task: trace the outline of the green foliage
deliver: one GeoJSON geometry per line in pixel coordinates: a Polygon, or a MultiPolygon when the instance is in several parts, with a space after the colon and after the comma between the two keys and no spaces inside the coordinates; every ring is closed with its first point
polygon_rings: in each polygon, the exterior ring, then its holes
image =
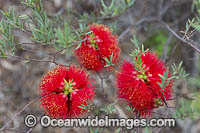
{"type": "MultiPolygon", "coordinates": [[[[197,30],[200,31],[200,18],[195,18],[197,19],[188,20],[188,21],[190,25],[191,26],[197,30]]],[[[188,25],[188,27],[189,27],[189,26],[188,25]]],[[[187,28],[186,27],[186,29],[187,29],[187,28]]]]}
{"type": "Polygon", "coordinates": [[[21,0],[21,3],[26,5],[27,6],[34,8],[35,7],[40,3],[40,0],[21,0]]]}
{"type": "Polygon", "coordinates": [[[87,24],[88,23],[95,23],[93,22],[98,23],[99,23],[100,20],[98,19],[97,18],[94,12],[91,12],[90,14],[86,12],[84,12],[81,16],[80,14],[79,21],[78,19],[79,23],[87,24]]]}
{"type": "Polygon", "coordinates": [[[181,100],[180,103],[180,107],[175,109],[177,110],[176,111],[174,115],[172,116],[175,118],[183,120],[186,118],[193,118],[194,116],[194,111],[191,107],[191,101],[183,100],[181,100]]]}
{"type": "Polygon", "coordinates": [[[54,39],[55,41],[55,37],[53,32],[53,28],[52,24],[48,18],[46,12],[43,10],[42,9],[38,10],[37,8],[33,8],[32,11],[33,15],[32,20],[34,24],[34,25],[31,26],[32,35],[33,35],[32,39],[41,43],[47,43],[51,44],[54,39]]]}
{"type": "Polygon", "coordinates": [[[166,99],[163,91],[163,89],[171,82],[169,81],[175,78],[175,76],[169,77],[169,71],[170,70],[166,69],[166,73],[165,71],[162,76],[160,73],[159,75],[161,79],[161,83],[157,82],[158,85],[160,86],[161,90],[160,90],[164,98],[164,99],[166,103],[166,99]]]}
{"type": "MultiPolygon", "coordinates": [[[[200,77],[199,76],[197,77],[189,77],[187,81],[188,81],[188,86],[190,86],[190,88],[196,88],[200,88],[200,84],[199,80],[200,82],[200,77]]],[[[196,89],[194,89],[194,90],[195,90],[196,89]]]]}
{"type": "Polygon", "coordinates": [[[130,112],[134,112],[135,110],[136,109],[132,107],[128,105],[127,104],[126,109],[130,112]]]}
{"type": "Polygon", "coordinates": [[[173,78],[177,78],[175,76],[169,77],[169,71],[170,70],[166,69],[166,73],[165,71],[162,76],[160,73],[159,75],[162,81],[161,82],[160,84],[158,81],[158,85],[163,89],[164,88],[169,84],[170,80],[175,79],[173,78]]]}
{"type": "Polygon", "coordinates": [[[25,24],[24,23],[28,20],[28,16],[26,15],[17,15],[14,13],[14,9],[11,9],[10,6],[8,12],[5,12],[1,10],[1,15],[2,13],[3,17],[0,22],[0,33],[2,38],[0,38],[0,51],[2,55],[5,55],[7,53],[14,54],[15,50],[15,45],[16,45],[14,41],[13,30],[15,29],[19,29],[23,31],[23,32],[27,32],[24,27],[25,24]]]}
{"type": "Polygon", "coordinates": [[[197,93],[193,93],[192,96],[192,100],[188,100],[182,99],[180,101],[178,109],[177,107],[176,110],[176,111],[174,115],[175,118],[183,120],[186,118],[194,119],[198,119],[200,116],[200,94],[198,91],[197,93]]]}
{"type": "Polygon", "coordinates": [[[101,4],[103,8],[103,9],[100,13],[105,17],[114,17],[120,15],[122,13],[134,4],[135,0],[112,0],[109,6],[106,6],[105,2],[103,1],[105,0],[101,0],[101,4]]]}
{"type": "Polygon", "coordinates": [[[158,81],[158,85],[162,88],[164,88],[169,84],[170,80],[175,79],[179,79],[183,78],[182,79],[186,78],[189,74],[188,75],[182,67],[182,63],[184,62],[180,62],[178,66],[175,64],[174,64],[171,66],[173,71],[172,74],[171,78],[170,76],[169,78],[169,71],[167,68],[166,73],[165,71],[162,76],[160,73],[159,75],[162,81],[161,82],[160,84],[158,81]]]}
{"type": "MultiPolygon", "coordinates": [[[[182,63],[184,62],[181,62],[177,67],[176,64],[173,64],[172,67],[172,71],[173,69],[172,76],[169,72],[169,71],[168,67],[165,72],[163,74],[159,74],[160,79],[161,77],[161,82],[157,82],[157,83],[160,87],[161,89],[161,93],[162,93],[164,97],[164,101],[166,102],[166,100],[165,96],[163,92],[163,90],[167,85],[168,87],[168,85],[172,79],[186,78],[189,74],[186,73],[182,67],[182,63]]],[[[148,50],[149,49],[145,50],[144,51],[144,47],[143,43],[141,46],[142,46],[140,49],[140,43],[137,38],[138,37],[134,36],[133,37],[131,40],[132,43],[135,44],[136,48],[130,55],[132,58],[134,62],[135,68],[138,72],[145,73],[146,70],[144,69],[142,64],[143,64],[142,60],[141,59],[141,55],[146,53],[148,50]]],[[[129,109],[130,111],[130,108],[129,109]]]]}
{"type": "MultiPolygon", "coordinates": [[[[79,28],[74,29],[71,22],[74,18],[70,17],[66,20],[63,18],[57,16],[51,17],[43,10],[42,0],[21,0],[21,3],[30,8],[33,14],[29,15],[24,14],[18,15],[15,13],[14,9],[9,8],[8,12],[1,11],[2,16],[3,16],[0,22],[0,31],[1,35],[0,42],[0,49],[1,57],[5,57],[8,53],[14,55],[16,49],[17,41],[13,35],[13,30],[17,29],[27,34],[32,41],[40,44],[47,45],[51,45],[58,49],[65,48],[69,48],[73,45],[77,45],[77,50],[81,46],[81,42],[84,41],[82,36],[92,33],[87,28],[87,24],[93,22],[99,22],[103,18],[107,18],[119,15],[125,11],[128,7],[133,6],[134,0],[126,0],[128,1],[120,0],[113,0],[110,6],[107,7],[103,0],[101,2],[104,10],[100,13],[103,15],[98,18],[95,13],[91,12],[92,13],[83,13],[83,15],[78,16],[79,28]]],[[[106,67],[112,65],[112,56],[108,59],[104,59],[107,63],[106,67]]],[[[111,26],[112,29],[116,31],[117,27],[117,23],[113,23],[111,26]]],[[[71,11],[67,10],[67,14],[72,13],[71,11]]]]}
{"type": "Polygon", "coordinates": [[[181,61],[178,66],[174,63],[171,67],[172,68],[174,77],[177,79],[180,78],[178,79],[183,79],[187,77],[188,75],[189,77],[189,74],[185,72],[185,71],[182,67],[182,63],[184,62],[181,61]]]}
{"type": "MultiPolygon", "coordinates": [[[[25,32],[31,33],[32,38],[31,39],[39,43],[44,44],[52,45],[57,48],[61,48],[70,47],[73,41],[77,38],[75,33],[74,32],[73,34],[74,30],[68,21],[64,21],[64,22],[63,26],[58,26],[58,28],[54,28],[52,21],[48,18],[46,13],[43,9],[42,2],[39,0],[25,0],[21,2],[32,9],[32,16],[24,15],[17,16],[14,12],[14,10],[10,8],[9,12],[5,12],[1,11],[3,15],[3,20],[2,18],[0,27],[1,31],[5,37],[4,38],[9,38],[6,40],[5,39],[1,41],[2,45],[1,47],[1,51],[6,51],[4,50],[9,48],[4,46],[2,46],[8,44],[10,49],[11,49],[11,43],[14,47],[14,41],[13,43],[14,38],[12,34],[12,29],[17,28],[25,32]],[[25,24],[28,25],[25,30],[25,24]],[[65,30],[60,30],[63,28],[65,30]],[[9,39],[10,42],[8,42],[8,39],[9,39]]],[[[14,49],[12,46],[12,50],[15,50],[14,49]]]]}
{"type": "Polygon", "coordinates": [[[21,28],[23,30],[24,25],[22,24],[21,20],[26,18],[24,17],[17,16],[14,14],[14,10],[9,7],[9,11],[7,12],[1,11],[1,13],[3,16],[3,17],[0,22],[0,33],[2,38],[0,38],[0,49],[1,55],[5,56],[5,53],[9,53],[14,54],[15,50],[15,45],[13,33],[14,28],[21,28]]]}
{"type": "Polygon", "coordinates": [[[186,28],[185,33],[188,33],[190,29],[191,25],[193,25],[194,21],[195,23],[195,18],[191,19],[193,20],[188,19],[188,21],[186,23],[186,28]]]}
{"type": "Polygon", "coordinates": [[[73,84],[74,86],[73,81],[74,80],[70,80],[67,82],[64,78],[64,81],[66,88],[73,88],[73,84]]]}
{"type": "MultiPolygon", "coordinates": [[[[53,21],[48,17],[47,13],[43,10],[42,0],[22,0],[22,3],[30,8],[32,12],[32,16],[27,15],[23,14],[18,16],[14,11],[14,9],[9,8],[8,12],[1,11],[2,16],[3,16],[0,22],[0,52],[3,57],[6,57],[6,54],[15,54],[16,44],[15,39],[13,35],[13,30],[18,29],[30,35],[32,40],[41,44],[51,45],[57,48],[66,48],[71,47],[73,43],[78,44],[76,49],[81,48],[82,36],[87,35],[91,33],[87,28],[87,24],[91,22],[99,22],[101,19],[119,16],[121,14],[134,4],[135,0],[112,0],[108,7],[105,0],[100,1],[103,8],[101,12],[102,17],[97,18],[95,13],[86,13],[86,12],[79,16],[78,23],[79,21],[79,29],[74,29],[73,25],[70,20],[65,20],[59,25],[54,25],[53,21]]],[[[184,119],[187,117],[193,118],[197,114],[199,117],[200,107],[200,95],[198,94],[195,99],[191,101],[181,100],[180,106],[176,111],[174,117],[180,119],[184,119]]],[[[162,91],[170,82],[173,79],[186,78],[189,74],[186,73],[182,67],[182,61],[179,65],[173,64],[172,67],[172,74],[170,78],[168,69],[162,75],[160,74],[161,81],[157,84],[161,87],[161,91],[165,99],[164,93],[162,91]]],[[[135,67],[138,72],[145,73],[145,71],[142,60],[141,61],[141,56],[149,50],[145,50],[144,45],[140,43],[136,36],[132,37],[131,42],[135,45],[136,49],[129,55],[132,57],[135,67]]],[[[157,33],[151,38],[147,40],[148,44],[156,48],[158,55],[162,55],[163,47],[166,42],[168,37],[163,31],[157,33]]],[[[189,20],[186,24],[186,34],[190,29],[191,26],[196,30],[200,31],[200,18],[189,20]]],[[[116,109],[113,104],[109,104],[100,109],[102,111],[108,114],[112,114],[116,109]]],[[[87,101],[86,105],[82,104],[79,108],[91,112],[93,105],[91,101],[87,101]]],[[[113,66],[113,52],[108,58],[104,58],[106,63],[105,67],[113,66]]],[[[194,6],[200,15],[200,0],[194,0],[194,6]]],[[[115,32],[118,28],[117,22],[113,22],[110,26],[115,32]]],[[[72,88],[73,81],[68,81],[64,80],[67,88],[72,88]]],[[[132,113],[136,109],[127,105],[126,109],[132,113]]],[[[97,128],[97,130],[89,130],[93,133],[102,132],[102,128],[97,128]]],[[[146,133],[152,133],[146,127],[144,131],[146,133]]],[[[195,81],[200,87],[198,78],[194,78],[195,81]]],[[[116,132],[120,132],[121,128],[117,128],[116,132]]],[[[27,57],[27,62],[30,61],[27,57]]]]}
{"type": "Polygon", "coordinates": [[[118,22],[116,21],[114,22],[109,24],[109,26],[113,31],[113,33],[117,33],[118,29],[119,29],[118,26],[118,22]]]}
{"type": "Polygon", "coordinates": [[[81,37],[89,34],[93,32],[91,30],[90,32],[87,26],[87,24],[81,24],[80,22],[79,27],[79,29],[75,30],[75,34],[77,35],[78,40],[81,40],[78,44],[76,48],[77,49],[81,47],[81,42],[86,40],[88,38],[82,39],[81,37]]]}
{"type": "Polygon", "coordinates": [[[107,114],[112,114],[115,110],[116,112],[116,109],[114,105],[112,104],[108,104],[110,105],[105,105],[103,108],[99,109],[107,114]]]}
{"type": "Polygon", "coordinates": [[[131,42],[136,46],[136,49],[131,52],[133,53],[129,54],[132,58],[134,63],[135,68],[138,72],[145,73],[146,69],[145,71],[144,66],[141,65],[143,64],[141,59],[141,55],[144,55],[148,50],[149,49],[145,50],[144,51],[144,46],[142,43],[141,48],[140,48],[139,44],[140,46],[140,44],[136,36],[134,35],[132,39],[131,38],[131,42]]]}
{"type": "Polygon", "coordinates": [[[15,28],[18,28],[24,31],[25,31],[24,27],[24,23],[23,21],[28,19],[28,16],[27,15],[23,15],[19,16],[14,13],[14,9],[11,9],[9,6],[9,11],[7,12],[5,12],[1,10],[1,14],[3,15],[3,19],[0,21],[4,21],[4,22],[9,24],[15,28]]]}
{"type": "Polygon", "coordinates": [[[192,7],[192,11],[194,11],[194,9],[196,9],[198,14],[200,14],[200,0],[194,0],[193,3],[192,7]]]}
{"type": "Polygon", "coordinates": [[[136,47],[136,49],[140,50],[140,46],[139,48],[140,43],[137,38],[136,35],[132,35],[134,36],[132,37],[131,41],[136,47]]]}
{"type": "Polygon", "coordinates": [[[199,92],[195,94],[194,99],[193,101],[192,99],[191,107],[194,111],[194,117],[199,118],[200,116],[200,93],[199,92]]]}
{"type": "Polygon", "coordinates": [[[56,41],[57,45],[56,46],[64,48],[68,46],[70,47],[76,38],[76,36],[74,32],[73,34],[73,30],[70,24],[68,23],[70,22],[65,21],[64,23],[64,27],[62,32],[61,27],[59,27],[56,29],[55,30],[57,40],[56,41]]]}
{"type": "Polygon", "coordinates": [[[31,8],[33,16],[30,16],[28,24],[31,32],[32,32],[32,39],[37,42],[45,44],[54,44],[55,39],[53,27],[52,23],[47,16],[47,15],[43,8],[42,1],[40,0],[23,0],[22,3],[27,6],[31,8]]]}
{"type": "Polygon", "coordinates": [[[10,53],[14,54],[15,50],[14,39],[14,37],[12,33],[13,31],[13,26],[9,24],[4,21],[1,21],[0,24],[0,31],[2,39],[1,37],[0,40],[0,52],[2,56],[5,56],[6,53],[10,53]]]}
{"type": "Polygon", "coordinates": [[[91,111],[93,108],[93,104],[89,99],[86,103],[86,105],[84,104],[80,104],[82,105],[78,107],[82,109],[84,110],[87,110],[88,112],[92,112],[91,111]]]}
{"type": "Polygon", "coordinates": [[[106,56],[104,59],[106,61],[106,65],[103,67],[107,67],[115,65],[113,63],[113,52],[110,57],[110,58],[109,60],[106,56]]]}
{"type": "Polygon", "coordinates": [[[171,76],[173,77],[169,77],[169,69],[167,69],[165,70],[167,71],[162,74],[164,75],[158,74],[159,75],[161,79],[161,83],[158,82],[157,84],[159,85],[162,90],[164,88],[169,84],[170,80],[174,79],[176,77],[171,76]]]}
{"type": "Polygon", "coordinates": [[[159,74],[160,78],[161,78],[161,82],[157,82],[158,85],[160,86],[162,94],[163,94],[165,101],[166,103],[166,99],[164,94],[162,90],[169,84],[172,79],[175,79],[186,78],[189,74],[186,73],[182,67],[182,62],[180,62],[180,63],[177,67],[175,63],[174,65],[173,63],[172,68],[173,71],[171,77],[169,77],[169,71],[167,67],[166,72],[163,73],[163,75],[159,74]]]}
{"type": "Polygon", "coordinates": [[[186,23],[185,27],[185,31],[181,31],[181,33],[185,33],[184,34],[183,38],[187,40],[189,39],[195,34],[196,30],[199,31],[200,29],[200,19],[198,18],[195,19],[194,17],[192,20],[188,19],[188,21],[186,23]]]}
{"type": "MultiPolygon", "coordinates": [[[[168,39],[168,35],[165,31],[159,30],[161,31],[156,31],[156,33],[155,33],[144,42],[144,45],[149,47],[153,49],[155,49],[156,53],[159,57],[163,55],[162,54],[164,46],[168,39]]],[[[169,48],[167,52],[171,51],[170,50],[170,48],[169,48]]]]}
{"type": "Polygon", "coordinates": [[[87,23],[90,19],[90,15],[86,12],[84,12],[81,16],[80,14],[80,17],[79,22],[81,23],[87,23]]]}
{"type": "Polygon", "coordinates": [[[92,129],[90,127],[90,133],[102,133],[103,129],[104,128],[100,128],[92,129]]]}

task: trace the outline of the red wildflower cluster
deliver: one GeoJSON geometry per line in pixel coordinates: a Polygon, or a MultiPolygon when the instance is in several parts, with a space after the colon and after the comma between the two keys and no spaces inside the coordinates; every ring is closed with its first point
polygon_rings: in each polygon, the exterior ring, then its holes
{"type": "Polygon", "coordinates": [[[112,60],[112,64],[116,63],[120,55],[120,50],[118,46],[117,37],[113,35],[112,36],[112,32],[110,28],[104,25],[100,24],[91,24],[93,25],[89,25],[89,31],[91,31],[92,32],[88,34],[83,37],[83,40],[86,40],[82,42],[80,48],[79,48],[75,50],[75,54],[78,60],[85,68],[94,70],[95,71],[100,71],[106,64],[105,58],[107,58],[109,61],[111,55],[113,56],[112,60]]]}
{"type": "MultiPolygon", "coordinates": [[[[161,83],[161,79],[159,75],[160,73],[162,76],[165,71],[166,73],[166,69],[164,66],[163,62],[159,60],[155,54],[151,52],[145,52],[147,53],[141,55],[140,58],[142,62],[142,65],[143,71],[139,71],[133,64],[128,61],[125,61],[121,67],[121,72],[118,72],[116,82],[117,80],[117,87],[119,88],[118,92],[119,94],[119,98],[123,98],[124,99],[135,109],[134,111],[135,113],[139,112],[140,116],[143,116],[150,115],[150,113],[153,109],[163,105],[165,100],[169,100],[171,96],[172,88],[171,90],[172,85],[172,81],[170,81],[168,85],[165,88],[161,89],[157,82],[161,83]]],[[[138,60],[139,56],[135,58],[138,60]]],[[[141,65],[141,64],[137,64],[137,65],[141,65]]],[[[169,78],[170,74],[168,74],[169,78]]]]}
{"type": "Polygon", "coordinates": [[[94,88],[95,87],[91,86],[91,82],[88,78],[87,74],[86,73],[83,69],[70,65],[69,67],[60,65],[49,72],[43,77],[40,87],[41,91],[41,104],[48,115],[54,118],[63,118],[63,119],[67,117],[70,118],[77,117],[83,114],[86,110],[80,108],[80,106],[85,105],[87,105],[88,100],[92,101],[95,95],[94,94],[94,88]]]}

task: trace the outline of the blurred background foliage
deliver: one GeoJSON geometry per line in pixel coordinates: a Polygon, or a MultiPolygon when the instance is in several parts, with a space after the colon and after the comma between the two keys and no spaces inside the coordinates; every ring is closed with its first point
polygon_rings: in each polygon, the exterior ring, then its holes
{"type": "MultiPolygon", "coordinates": [[[[182,60],[183,62],[181,71],[185,70],[190,75],[182,79],[175,79],[174,84],[174,93],[173,98],[168,104],[173,108],[159,108],[152,117],[162,118],[166,116],[169,118],[176,117],[177,124],[176,128],[149,128],[141,129],[141,132],[149,133],[152,132],[167,132],[196,133],[200,132],[200,75],[200,61],[199,57],[200,41],[199,37],[200,35],[200,0],[40,0],[0,0],[0,7],[1,11],[0,16],[0,51],[1,55],[0,60],[0,128],[4,125],[7,120],[17,113],[17,110],[35,97],[39,95],[39,91],[38,87],[42,75],[57,64],[65,64],[74,63],[78,64],[73,55],[73,49],[76,44],[80,44],[81,38],[87,29],[87,24],[98,23],[102,23],[108,25],[118,37],[119,45],[121,49],[121,60],[116,66],[117,70],[123,59],[130,60],[129,54],[136,48],[129,40],[136,34],[139,42],[143,43],[145,48],[155,51],[159,57],[170,67],[174,63],[178,65],[182,60]]],[[[103,97],[101,91],[101,80],[94,73],[90,72],[91,77],[95,80],[97,88],[97,98],[95,98],[93,115],[97,115],[102,116],[106,114],[116,117],[116,109],[120,110],[120,114],[124,117],[132,117],[132,114],[125,107],[123,103],[109,104],[103,97]]],[[[23,123],[24,116],[31,113],[39,117],[43,114],[38,101],[24,111],[10,126],[23,131],[30,131],[23,123]]],[[[88,129],[80,128],[43,128],[38,125],[31,132],[54,132],[58,133],[67,132],[88,132],[88,129]]],[[[116,97],[116,89],[114,81],[114,74],[111,74],[110,78],[105,80],[105,91],[110,101],[114,101],[116,97]]],[[[102,129],[98,128],[90,130],[92,132],[134,132],[139,130],[127,131],[123,129],[115,128],[108,128],[102,129]]],[[[106,72],[101,74],[106,77],[106,72]]]]}

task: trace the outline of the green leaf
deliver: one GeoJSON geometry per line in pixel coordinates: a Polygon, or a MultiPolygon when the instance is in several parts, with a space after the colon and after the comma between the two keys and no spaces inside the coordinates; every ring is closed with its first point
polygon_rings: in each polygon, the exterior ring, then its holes
{"type": "Polygon", "coordinates": [[[112,63],[113,55],[113,51],[110,57],[110,63],[112,63]]]}
{"type": "Polygon", "coordinates": [[[101,4],[103,8],[104,9],[100,11],[101,15],[106,18],[113,17],[117,16],[125,12],[125,11],[135,2],[131,1],[127,4],[126,4],[125,0],[112,0],[110,4],[111,5],[106,6],[105,2],[103,1],[105,0],[101,0],[101,4]]]}
{"type": "Polygon", "coordinates": [[[140,49],[139,44],[140,44],[136,36],[137,35],[133,35],[133,39],[132,37],[131,41],[134,45],[135,43],[136,48],[139,49],[140,49]]]}
{"type": "Polygon", "coordinates": [[[86,108],[88,107],[83,104],[80,104],[83,106],[77,106],[80,108],[84,110],[89,110],[86,108]]]}
{"type": "MultiPolygon", "coordinates": [[[[114,4],[116,0],[112,0],[112,1],[109,7],[108,6],[108,10],[111,10],[114,6],[114,4]]],[[[105,5],[105,4],[104,3],[104,5],[105,5]]]]}
{"type": "Polygon", "coordinates": [[[108,104],[110,105],[106,105],[102,108],[100,110],[108,114],[112,114],[114,110],[115,111],[116,110],[113,104],[108,104]]]}
{"type": "Polygon", "coordinates": [[[77,49],[79,49],[80,48],[82,43],[79,43],[76,48],[77,49]]]}
{"type": "Polygon", "coordinates": [[[183,78],[183,79],[187,77],[188,76],[190,75],[188,74],[187,74],[183,68],[182,67],[183,62],[181,61],[177,67],[176,64],[173,64],[171,67],[173,71],[172,73],[173,73],[174,78],[178,79],[179,78],[183,78]]]}
{"type": "Polygon", "coordinates": [[[128,7],[132,6],[135,2],[135,0],[127,0],[128,2],[128,7]]]}
{"type": "Polygon", "coordinates": [[[106,56],[104,59],[107,63],[111,63],[110,62],[106,56]]]}
{"type": "Polygon", "coordinates": [[[126,109],[129,111],[134,112],[135,110],[136,109],[132,107],[128,105],[127,104],[126,109]]]}

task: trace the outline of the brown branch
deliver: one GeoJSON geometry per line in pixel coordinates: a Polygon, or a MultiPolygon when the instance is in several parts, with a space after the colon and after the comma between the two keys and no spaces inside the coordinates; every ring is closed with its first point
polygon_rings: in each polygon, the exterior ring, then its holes
{"type": "Polygon", "coordinates": [[[8,21],[5,20],[3,21],[13,26],[14,27],[18,30],[30,35],[32,35],[32,31],[27,29],[23,29],[19,28],[16,24],[11,23],[8,21]]]}
{"type": "Polygon", "coordinates": [[[195,46],[198,46],[198,44],[192,40],[188,38],[184,38],[179,36],[168,24],[161,20],[157,17],[146,17],[144,18],[143,18],[137,22],[136,21],[135,26],[139,25],[145,22],[157,22],[165,26],[165,28],[169,31],[178,39],[191,47],[196,51],[199,53],[200,53],[200,49],[195,46]]]}
{"type": "Polygon", "coordinates": [[[24,107],[20,108],[14,116],[15,117],[11,118],[11,120],[6,123],[1,129],[0,127],[0,131],[2,131],[6,130],[6,129],[9,125],[10,123],[11,125],[12,121],[14,121],[18,115],[19,115],[29,106],[33,103],[40,99],[42,97],[39,96],[35,98],[26,104],[24,107]]]}
{"type": "Polygon", "coordinates": [[[171,51],[170,54],[167,58],[166,60],[165,58],[165,63],[167,63],[171,57],[172,57],[175,52],[178,45],[178,44],[177,42],[171,51]]]}
{"type": "Polygon", "coordinates": [[[105,95],[104,88],[104,80],[109,78],[112,72],[108,71],[106,72],[109,73],[109,74],[103,77],[99,72],[96,72],[101,81],[102,95],[103,93],[104,98],[108,97],[105,95]]]}
{"type": "MultiPolygon", "coordinates": [[[[59,64],[56,62],[56,56],[60,53],[70,47],[64,47],[66,48],[61,48],[63,49],[59,50],[53,54],[53,58],[52,63],[53,63],[57,65],[59,64]]],[[[87,39],[85,37],[85,39],[79,41],[75,41],[73,44],[72,42],[72,46],[75,44],[81,43],[87,39]]]]}
{"type": "Polygon", "coordinates": [[[55,63],[51,60],[45,60],[35,59],[24,57],[13,55],[6,55],[5,57],[1,57],[1,58],[10,57],[19,59],[31,61],[40,62],[44,62],[55,63]]]}
{"type": "Polygon", "coordinates": [[[165,61],[166,61],[167,57],[168,47],[171,42],[173,36],[174,35],[170,34],[163,48],[163,50],[162,54],[163,52],[162,56],[162,60],[165,61]]]}
{"type": "Polygon", "coordinates": [[[195,46],[199,45],[195,42],[191,40],[186,38],[187,39],[185,39],[181,37],[167,24],[163,21],[161,20],[157,20],[157,21],[165,26],[175,37],[183,42],[185,43],[183,44],[186,44],[193,48],[193,49],[199,53],[200,53],[200,49],[199,49],[195,46]]]}
{"type": "MultiPolygon", "coordinates": [[[[23,47],[19,47],[21,48],[21,50],[30,52],[35,53],[42,54],[47,56],[51,56],[51,54],[47,53],[44,52],[37,49],[32,50],[34,49],[28,49],[23,47]]],[[[18,45],[20,45],[19,43],[18,45]]]]}
{"type": "MultiPolygon", "coordinates": [[[[59,65],[56,61],[56,55],[57,55],[66,49],[70,47],[64,47],[66,48],[62,48],[62,49],[58,51],[53,54],[47,54],[48,56],[52,56],[52,60],[44,60],[36,59],[25,57],[18,56],[14,55],[10,55],[8,54],[5,56],[0,56],[0,58],[12,57],[15,58],[29,61],[42,62],[50,63],[54,63],[55,65],[59,65]]],[[[84,40],[76,41],[72,44],[72,45],[76,44],[81,43],[87,39],[82,39],[84,40]]],[[[35,52],[37,51],[27,49],[23,49],[31,52],[35,52]]],[[[19,43],[22,44],[33,44],[31,43],[19,43]]]]}
{"type": "Polygon", "coordinates": [[[187,95],[190,95],[186,93],[184,94],[175,93],[177,99],[177,97],[179,97],[186,98],[184,99],[190,100],[194,100],[195,98],[191,96],[191,97],[187,95]]]}
{"type": "Polygon", "coordinates": [[[122,39],[126,34],[130,32],[131,28],[131,26],[129,26],[126,30],[119,35],[118,40],[118,41],[122,39]]]}
{"type": "Polygon", "coordinates": [[[106,98],[105,92],[104,89],[104,77],[103,79],[99,72],[97,72],[97,74],[99,77],[101,81],[101,85],[103,97],[106,98]]]}
{"type": "MultiPolygon", "coordinates": [[[[39,96],[35,98],[30,101],[25,105],[17,111],[18,112],[14,115],[15,116],[11,118],[11,120],[6,123],[5,124],[1,129],[0,127],[0,131],[11,130],[15,130],[13,129],[9,129],[7,128],[12,122],[13,121],[15,120],[18,115],[19,115],[28,107],[33,103],[40,99],[49,95],[49,93],[44,94],[43,96],[39,96]]],[[[30,131],[34,128],[31,128],[27,131],[30,131]]]]}

